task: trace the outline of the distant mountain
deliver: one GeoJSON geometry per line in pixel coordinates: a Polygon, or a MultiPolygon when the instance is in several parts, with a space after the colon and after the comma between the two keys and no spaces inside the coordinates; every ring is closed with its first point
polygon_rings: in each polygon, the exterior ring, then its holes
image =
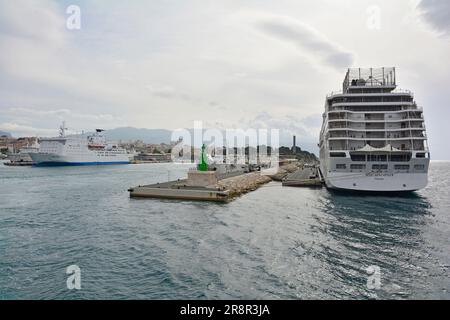
{"type": "Polygon", "coordinates": [[[0,136],[4,136],[11,137],[12,135],[10,133],[2,131],[0,131],[0,136]]]}
{"type": "Polygon", "coordinates": [[[141,140],[146,143],[156,144],[163,143],[170,143],[172,131],[163,129],[150,129],[127,127],[123,127],[119,128],[113,129],[105,131],[105,135],[108,140],[119,141],[117,140],[128,141],[137,140],[141,140]]]}

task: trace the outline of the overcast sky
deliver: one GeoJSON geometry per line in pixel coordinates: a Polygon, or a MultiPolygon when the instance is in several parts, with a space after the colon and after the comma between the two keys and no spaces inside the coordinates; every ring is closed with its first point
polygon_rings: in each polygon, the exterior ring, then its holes
{"type": "Polygon", "coordinates": [[[0,129],[18,135],[54,135],[61,120],[66,120],[70,128],[77,131],[126,126],[173,129],[181,127],[192,128],[194,120],[202,120],[206,126],[224,128],[230,127],[249,128],[271,127],[287,130],[298,136],[299,143],[317,143],[326,93],[340,89],[347,67],[396,66],[399,86],[413,91],[419,105],[424,107],[432,159],[450,159],[448,144],[450,115],[450,0],[345,1],[256,0],[98,1],[0,0],[0,129]],[[78,5],[81,10],[81,30],[71,30],[66,27],[68,5],[78,5]]]}

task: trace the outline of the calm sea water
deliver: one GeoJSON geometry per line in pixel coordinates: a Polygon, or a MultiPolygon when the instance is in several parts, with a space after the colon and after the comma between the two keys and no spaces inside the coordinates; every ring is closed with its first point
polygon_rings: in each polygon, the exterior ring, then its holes
{"type": "Polygon", "coordinates": [[[171,164],[159,164],[97,167],[37,168],[12,168],[0,165],[0,299],[280,299],[348,299],[385,298],[389,299],[450,298],[450,162],[433,162],[430,171],[430,181],[427,188],[409,197],[362,196],[334,194],[324,189],[287,188],[273,182],[228,204],[130,199],[127,190],[131,186],[184,177],[187,167],[171,164]],[[81,290],[68,290],[66,286],[66,268],[73,263],[81,268],[81,290]],[[379,267],[381,281],[379,289],[367,286],[369,265],[379,267]]]}

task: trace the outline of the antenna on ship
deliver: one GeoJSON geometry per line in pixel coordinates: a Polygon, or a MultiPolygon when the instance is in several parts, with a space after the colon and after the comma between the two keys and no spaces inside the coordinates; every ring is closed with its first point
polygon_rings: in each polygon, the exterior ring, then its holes
{"type": "Polygon", "coordinates": [[[60,132],[59,133],[60,137],[65,137],[65,131],[67,130],[66,125],[64,120],[62,123],[62,124],[59,129],[60,129],[60,132]]]}

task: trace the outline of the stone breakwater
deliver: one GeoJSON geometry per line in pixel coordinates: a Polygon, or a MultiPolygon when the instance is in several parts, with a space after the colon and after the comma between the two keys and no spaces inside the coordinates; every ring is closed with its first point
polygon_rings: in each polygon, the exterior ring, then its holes
{"type": "Polygon", "coordinates": [[[299,166],[297,163],[293,163],[291,164],[285,165],[279,168],[278,172],[275,174],[270,176],[272,180],[277,181],[281,181],[289,174],[294,172],[298,170],[299,166]]]}
{"type": "Polygon", "coordinates": [[[273,180],[269,176],[265,175],[261,175],[260,172],[255,172],[228,178],[218,181],[218,187],[222,190],[227,190],[231,199],[242,194],[256,190],[260,186],[269,182],[273,180]]]}

